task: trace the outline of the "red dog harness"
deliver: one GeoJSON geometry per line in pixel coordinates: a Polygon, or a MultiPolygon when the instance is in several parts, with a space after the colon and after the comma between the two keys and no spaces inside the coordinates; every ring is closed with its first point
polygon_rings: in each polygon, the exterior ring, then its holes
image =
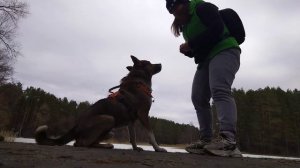
{"type": "MultiPolygon", "coordinates": [[[[141,90],[143,92],[150,97],[153,98],[152,93],[151,87],[150,89],[146,84],[145,84],[142,82],[137,82],[137,89],[141,90]]],[[[119,85],[114,87],[108,90],[110,91],[108,92],[112,93],[107,97],[109,98],[113,98],[113,99],[120,95],[121,94],[120,91],[115,92],[111,91],[117,88],[120,88],[121,85],[119,85]]]]}

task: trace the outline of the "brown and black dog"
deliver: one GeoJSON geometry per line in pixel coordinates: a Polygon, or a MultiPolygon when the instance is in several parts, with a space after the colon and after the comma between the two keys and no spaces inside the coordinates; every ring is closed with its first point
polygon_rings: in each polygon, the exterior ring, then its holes
{"type": "Polygon", "coordinates": [[[151,86],[152,75],[160,72],[162,67],[161,64],[152,64],[148,61],[144,60],[140,60],[133,56],[130,57],[135,65],[126,67],[129,71],[128,75],[121,80],[120,85],[114,88],[120,88],[117,92],[112,94],[106,98],[99,100],[86,111],[79,115],[78,119],[74,127],[64,135],[58,138],[49,138],[47,135],[48,126],[41,126],[37,128],[35,136],[37,144],[44,145],[63,145],[73,140],[75,140],[74,146],[85,147],[113,148],[113,145],[109,144],[98,144],[102,141],[111,137],[110,131],[114,128],[125,126],[128,126],[128,129],[130,137],[130,143],[132,144],[133,150],[144,150],[136,145],[134,123],[138,119],[148,132],[150,144],[151,144],[156,152],[166,152],[165,148],[160,148],[157,143],[151,128],[150,127],[149,118],[148,114],[152,103],[151,86]]]}

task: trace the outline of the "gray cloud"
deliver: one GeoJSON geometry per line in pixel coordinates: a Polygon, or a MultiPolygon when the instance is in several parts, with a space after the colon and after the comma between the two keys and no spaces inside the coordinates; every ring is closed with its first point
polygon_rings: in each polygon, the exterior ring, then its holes
{"type": "MultiPolygon", "coordinates": [[[[150,113],[155,116],[173,120],[182,123],[193,123],[198,126],[194,109],[190,100],[191,85],[196,67],[192,59],[182,56],[178,51],[178,47],[183,41],[182,37],[176,38],[170,33],[170,28],[173,18],[165,9],[165,1],[159,0],[131,0],[105,1],[89,0],[85,1],[79,0],[53,0],[49,1],[29,0],[30,15],[22,21],[19,28],[19,40],[22,45],[23,56],[18,58],[16,65],[15,79],[21,82],[26,86],[32,86],[39,87],[60,97],[65,97],[79,101],[88,101],[93,102],[106,96],[108,88],[118,85],[120,79],[127,74],[126,66],[132,64],[129,56],[133,54],[140,58],[163,64],[163,70],[153,78],[153,87],[156,100],[150,113]]],[[[272,2],[255,0],[249,1],[227,0],[229,1],[211,0],[221,8],[231,7],[237,10],[244,22],[247,33],[247,40],[242,46],[241,68],[237,75],[234,87],[248,89],[256,89],[268,86],[281,87],[285,89],[299,88],[300,78],[298,67],[300,48],[298,46],[300,39],[298,31],[300,24],[299,16],[300,12],[297,8],[300,2],[292,1],[273,0],[272,2]]]]}

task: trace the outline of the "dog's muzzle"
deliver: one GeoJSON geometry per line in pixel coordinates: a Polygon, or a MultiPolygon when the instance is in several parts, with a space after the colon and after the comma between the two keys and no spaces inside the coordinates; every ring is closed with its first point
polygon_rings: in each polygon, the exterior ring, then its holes
{"type": "Polygon", "coordinates": [[[155,71],[154,69],[155,73],[153,74],[159,73],[162,69],[162,65],[160,64],[154,64],[155,69],[154,67],[155,71]]]}

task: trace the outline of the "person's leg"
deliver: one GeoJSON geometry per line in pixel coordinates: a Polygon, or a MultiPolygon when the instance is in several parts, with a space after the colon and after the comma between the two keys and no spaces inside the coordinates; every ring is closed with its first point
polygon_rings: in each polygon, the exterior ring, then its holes
{"type": "Polygon", "coordinates": [[[232,152],[239,149],[236,148],[236,133],[237,111],[235,101],[232,95],[231,88],[233,82],[235,78],[235,75],[239,68],[240,64],[240,51],[237,49],[230,49],[222,52],[212,59],[209,65],[209,80],[212,97],[216,107],[218,119],[220,127],[220,140],[205,147],[205,148],[212,151],[217,151],[215,154],[223,156],[239,156],[238,151],[232,152]]]}
{"type": "Polygon", "coordinates": [[[197,142],[193,143],[186,147],[186,151],[190,153],[201,154],[205,154],[204,149],[203,147],[211,142],[212,136],[212,119],[211,108],[210,103],[211,95],[209,87],[209,82],[208,63],[199,69],[197,69],[197,70],[194,77],[192,88],[192,96],[191,96],[194,107],[195,108],[199,124],[200,132],[200,140],[197,142]]]}
{"type": "Polygon", "coordinates": [[[232,94],[231,86],[235,78],[235,75],[239,68],[240,64],[240,51],[237,49],[230,49],[222,52],[212,59],[209,65],[209,72],[210,86],[212,97],[216,107],[218,119],[220,126],[220,134],[224,134],[231,140],[235,140],[236,129],[237,113],[236,104],[232,94]]]}
{"type": "Polygon", "coordinates": [[[209,77],[208,64],[207,64],[200,68],[202,69],[197,69],[197,70],[194,77],[192,88],[192,94],[191,96],[194,107],[195,108],[199,124],[200,132],[200,139],[211,140],[212,138],[212,116],[210,102],[211,97],[211,93],[209,87],[209,77]]]}

